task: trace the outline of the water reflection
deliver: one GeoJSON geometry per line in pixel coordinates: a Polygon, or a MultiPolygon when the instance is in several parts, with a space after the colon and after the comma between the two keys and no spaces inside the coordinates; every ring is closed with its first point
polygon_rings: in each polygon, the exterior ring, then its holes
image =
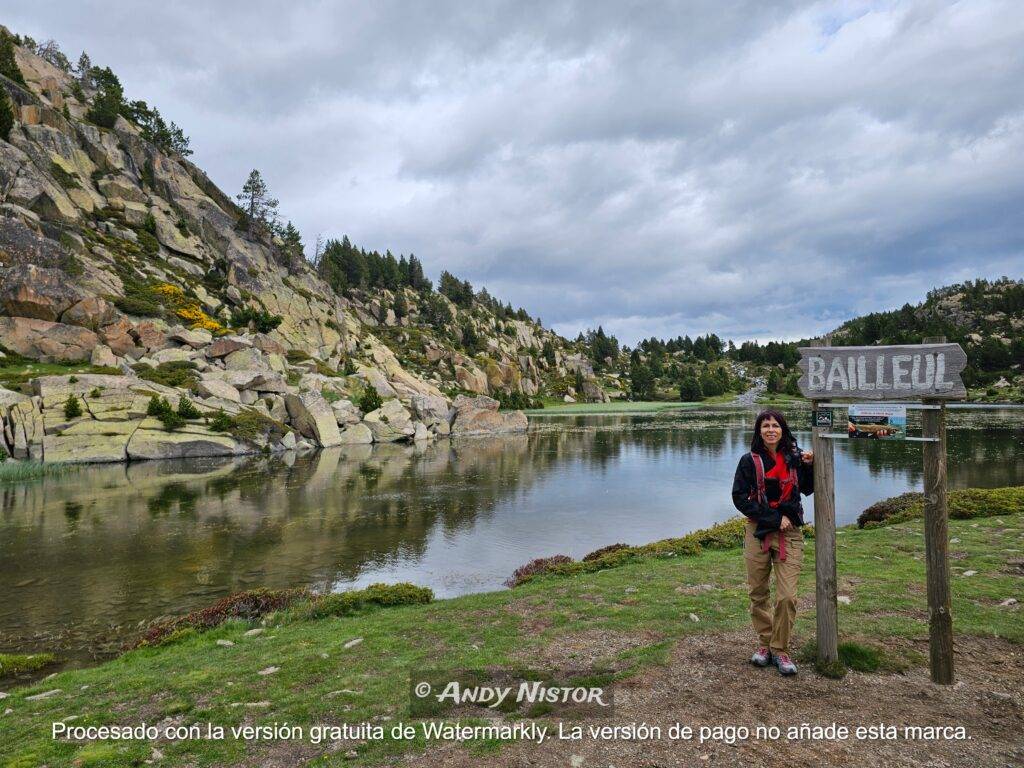
{"type": "MultiPolygon", "coordinates": [[[[97,649],[97,637],[116,642],[142,620],[192,609],[233,591],[258,586],[336,588],[382,580],[409,580],[431,586],[440,596],[494,588],[518,565],[533,557],[563,552],[575,556],[615,541],[638,543],[681,534],[733,515],[728,491],[736,462],[748,443],[751,413],[698,411],[648,417],[618,416],[536,420],[529,436],[438,443],[424,446],[356,446],[303,457],[254,457],[91,467],[67,476],[0,488],[0,650],[53,649],[78,654],[97,649]]],[[[921,444],[861,441],[837,444],[837,519],[844,524],[875,500],[921,486],[921,444]]],[[[969,429],[955,422],[950,432],[949,473],[952,487],[1024,484],[1023,434],[1018,421],[969,429]]],[[[806,414],[794,416],[794,423],[807,423],[806,414]]]]}

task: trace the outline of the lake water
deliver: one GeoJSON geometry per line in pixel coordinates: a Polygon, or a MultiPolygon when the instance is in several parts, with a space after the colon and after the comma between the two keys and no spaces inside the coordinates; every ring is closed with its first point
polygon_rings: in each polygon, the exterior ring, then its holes
{"type": "MultiPolygon", "coordinates": [[[[497,589],[516,567],[535,557],[562,553],[577,557],[611,542],[641,543],[685,533],[734,516],[729,492],[736,463],[748,444],[753,410],[680,411],[648,416],[536,417],[527,435],[437,443],[420,446],[357,446],[304,456],[162,462],[87,467],[68,475],[0,488],[0,651],[52,650],[78,660],[108,652],[142,621],[195,609],[229,593],[258,586],[339,589],[381,581],[408,581],[432,587],[438,596],[497,589]]],[[[951,413],[949,437],[950,487],[1024,485],[1024,412],[951,413]]],[[[836,441],[836,501],[838,523],[851,523],[871,502],[921,486],[921,444],[836,441]]],[[[793,412],[793,424],[808,424],[808,411],[793,412]]],[[[809,429],[796,430],[802,444],[809,444],[809,429]]]]}

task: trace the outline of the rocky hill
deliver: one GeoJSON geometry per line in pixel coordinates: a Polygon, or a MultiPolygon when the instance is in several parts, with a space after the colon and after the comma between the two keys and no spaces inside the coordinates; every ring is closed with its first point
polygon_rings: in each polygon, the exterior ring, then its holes
{"type": "Polygon", "coordinates": [[[606,398],[581,350],[526,315],[471,289],[456,301],[428,284],[345,283],[342,290],[322,259],[312,265],[285,235],[239,206],[186,157],[187,148],[143,102],[125,102],[115,75],[104,69],[85,78],[5,34],[6,60],[0,50],[0,87],[12,127],[0,141],[0,356],[0,409],[9,453],[43,459],[86,460],[245,451],[263,447],[395,439],[525,428],[525,417],[498,412],[494,399],[470,400],[486,394],[519,408],[541,394],[562,396],[583,380],[594,399],[606,398]],[[169,429],[158,425],[160,406],[174,410],[185,395],[203,417],[169,429]],[[157,448],[143,448],[143,429],[159,437],[157,448]],[[220,433],[210,429],[210,418],[223,410],[220,433]],[[85,414],[65,418],[72,399],[85,414]]]}
{"type": "Polygon", "coordinates": [[[833,333],[833,342],[841,344],[897,344],[920,343],[924,337],[943,335],[950,341],[961,344],[968,355],[968,366],[963,375],[968,387],[982,390],[993,389],[996,393],[1024,392],[1024,281],[1004,277],[994,281],[981,279],[948,286],[931,291],[923,302],[914,305],[906,304],[898,310],[873,313],[848,321],[833,333]]]}

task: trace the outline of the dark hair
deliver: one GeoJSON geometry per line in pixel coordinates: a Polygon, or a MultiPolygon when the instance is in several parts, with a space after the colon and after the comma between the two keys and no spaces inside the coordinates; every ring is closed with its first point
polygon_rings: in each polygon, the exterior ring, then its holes
{"type": "Polygon", "coordinates": [[[751,444],[751,451],[765,451],[766,447],[760,432],[763,421],[768,418],[775,419],[781,428],[782,434],[779,444],[778,450],[785,454],[792,453],[797,447],[797,442],[791,431],[785,418],[781,412],[775,409],[765,409],[756,416],[751,444]]]}

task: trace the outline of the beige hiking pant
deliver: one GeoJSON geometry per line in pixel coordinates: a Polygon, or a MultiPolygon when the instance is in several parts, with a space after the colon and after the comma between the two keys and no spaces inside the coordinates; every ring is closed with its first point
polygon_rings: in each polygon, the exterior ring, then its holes
{"type": "Polygon", "coordinates": [[[755,537],[756,523],[747,519],[744,549],[752,622],[761,644],[770,648],[773,653],[788,653],[791,634],[796,612],[797,586],[803,555],[804,540],[800,528],[791,528],[781,534],[785,539],[786,560],[780,560],[778,533],[768,534],[769,551],[762,551],[763,542],[755,537]],[[773,567],[775,571],[776,589],[776,600],[773,608],[770,601],[770,575],[773,567]]]}

